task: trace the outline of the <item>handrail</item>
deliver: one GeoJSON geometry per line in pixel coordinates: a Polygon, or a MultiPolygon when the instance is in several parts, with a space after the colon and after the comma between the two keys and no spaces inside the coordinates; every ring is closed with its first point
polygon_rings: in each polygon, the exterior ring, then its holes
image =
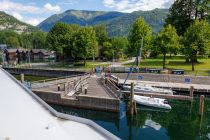
{"type": "Polygon", "coordinates": [[[67,95],[70,93],[71,93],[71,95],[75,94],[77,91],[85,85],[87,85],[87,84],[86,80],[91,76],[89,75],[84,78],[81,77],[76,83],[73,88],[73,89],[68,92],[67,95]],[[82,83],[85,82],[84,84],[82,83]]]}

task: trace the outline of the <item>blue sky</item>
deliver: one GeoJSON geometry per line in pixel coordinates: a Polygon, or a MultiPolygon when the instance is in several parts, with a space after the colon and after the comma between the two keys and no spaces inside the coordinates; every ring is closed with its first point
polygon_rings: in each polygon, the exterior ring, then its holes
{"type": "Polygon", "coordinates": [[[93,10],[110,11],[131,12],[139,10],[145,10],[143,11],[151,10],[157,8],[169,8],[173,2],[175,0],[0,0],[0,11],[3,11],[11,15],[24,22],[28,23],[32,25],[36,25],[48,17],[54,14],[58,14],[70,9],[83,10],[93,10]]]}

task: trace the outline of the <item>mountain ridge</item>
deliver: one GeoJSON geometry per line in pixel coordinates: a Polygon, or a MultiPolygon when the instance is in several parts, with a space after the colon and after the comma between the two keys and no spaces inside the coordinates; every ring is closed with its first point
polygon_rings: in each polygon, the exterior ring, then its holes
{"type": "Polygon", "coordinates": [[[137,11],[130,13],[125,13],[114,11],[99,11],[79,10],[72,10],[72,9],[64,12],[60,14],[56,14],[51,16],[40,23],[37,27],[43,30],[48,32],[53,26],[55,23],[59,22],[63,22],[69,24],[78,24],[82,26],[90,25],[93,26],[97,24],[103,24],[106,26],[107,30],[109,36],[127,36],[130,30],[133,23],[134,23],[135,19],[139,17],[143,17],[147,23],[151,25],[153,29],[153,32],[157,33],[161,28],[164,24],[168,13],[168,9],[156,9],[148,11],[137,11]]]}
{"type": "Polygon", "coordinates": [[[38,30],[38,28],[23,22],[17,19],[11,15],[8,14],[2,11],[0,11],[0,31],[3,30],[11,30],[16,32],[21,33],[25,31],[27,31],[32,32],[30,31],[38,30]]]}

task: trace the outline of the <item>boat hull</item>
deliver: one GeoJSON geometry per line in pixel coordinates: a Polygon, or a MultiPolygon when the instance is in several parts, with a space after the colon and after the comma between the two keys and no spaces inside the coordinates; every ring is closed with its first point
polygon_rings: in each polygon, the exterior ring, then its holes
{"type": "Polygon", "coordinates": [[[170,111],[171,107],[171,106],[167,104],[165,104],[162,102],[166,99],[156,98],[152,98],[143,96],[135,95],[134,94],[134,99],[138,105],[139,104],[142,105],[156,108],[169,109],[170,111]],[[160,101],[158,102],[157,102],[153,101],[155,102],[149,101],[149,99],[153,99],[157,101],[158,100],[160,101]]]}

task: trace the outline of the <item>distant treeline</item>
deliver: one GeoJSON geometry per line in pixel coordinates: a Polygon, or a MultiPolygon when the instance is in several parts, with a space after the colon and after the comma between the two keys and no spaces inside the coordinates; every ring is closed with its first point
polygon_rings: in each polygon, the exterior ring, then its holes
{"type": "Polygon", "coordinates": [[[208,10],[209,1],[205,0],[197,0],[196,2],[189,0],[176,0],[169,10],[169,14],[166,20],[166,24],[165,25],[158,34],[154,34],[150,25],[146,23],[142,17],[138,18],[133,25],[129,33],[128,37],[108,37],[106,28],[104,25],[88,26],[71,25],[58,22],[53,27],[47,34],[39,31],[35,32],[18,34],[13,32],[5,31],[0,33],[0,44],[8,44],[12,47],[35,48],[46,48],[55,51],[66,60],[74,60],[83,59],[84,63],[88,59],[92,59],[99,58],[108,60],[113,58],[118,59],[128,57],[138,56],[141,52],[143,58],[150,57],[155,57],[161,53],[163,56],[163,68],[165,68],[166,54],[174,55],[181,54],[186,56],[186,62],[192,62],[192,70],[194,70],[194,65],[197,61],[197,56],[200,55],[206,56],[210,55],[210,39],[209,8],[208,10]],[[142,45],[142,50],[140,49],[142,45]]]}

